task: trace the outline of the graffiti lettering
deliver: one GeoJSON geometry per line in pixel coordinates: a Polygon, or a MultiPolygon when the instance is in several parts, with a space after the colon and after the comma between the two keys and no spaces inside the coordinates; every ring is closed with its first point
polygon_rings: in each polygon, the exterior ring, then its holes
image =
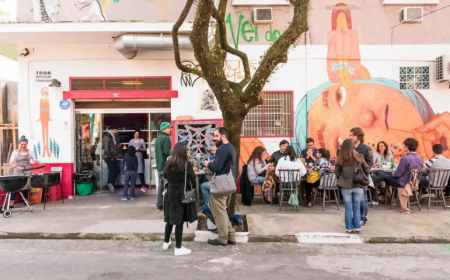
{"type": "MultiPolygon", "coordinates": [[[[180,83],[182,86],[189,87],[193,87],[195,83],[199,78],[200,77],[198,77],[193,80],[190,73],[188,73],[182,72],[181,75],[180,79],[180,83]]],[[[190,67],[191,68],[195,68],[199,66],[197,65],[196,65],[191,61],[182,61],[181,63],[186,66],[190,67]]]]}
{"type": "MultiPolygon", "coordinates": [[[[231,32],[232,38],[234,45],[235,49],[238,49],[239,45],[240,38],[242,38],[245,42],[249,43],[254,42],[259,42],[259,37],[258,26],[253,25],[249,20],[244,21],[245,16],[239,13],[239,19],[237,28],[236,32],[234,29],[233,24],[231,17],[231,13],[228,13],[225,23],[228,24],[229,29],[231,32]]],[[[273,29],[272,25],[269,26],[269,31],[266,32],[264,38],[268,42],[273,42],[277,40],[281,35],[281,31],[277,29],[273,29]]]]}
{"type": "MultiPolygon", "coordinates": [[[[238,61],[234,61],[226,60],[224,66],[224,72],[225,76],[229,79],[232,79],[234,83],[235,82],[244,78],[244,71],[243,66],[240,60],[238,61]]],[[[249,64],[250,70],[252,74],[255,72],[259,62],[257,61],[249,61],[249,64]]]]}

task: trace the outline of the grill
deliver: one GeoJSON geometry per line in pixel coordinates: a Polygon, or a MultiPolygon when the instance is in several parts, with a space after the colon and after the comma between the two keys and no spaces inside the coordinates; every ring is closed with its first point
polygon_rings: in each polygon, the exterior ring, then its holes
{"type": "Polygon", "coordinates": [[[36,173],[32,174],[31,179],[31,186],[35,188],[41,188],[43,189],[44,201],[44,211],[45,209],[47,200],[47,196],[48,188],[51,187],[59,185],[60,186],[62,203],[64,203],[62,186],[60,181],[61,176],[61,172],[45,172],[43,173],[36,173]]]}
{"type": "Polygon", "coordinates": [[[26,204],[29,210],[32,211],[27,201],[24,197],[20,190],[25,187],[28,181],[29,177],[27,176],[0,176],[0,190],[6,192],[6,196],[4,200],[3,205],[1,209],[5,218],[11,217],[12,213],[10,210],[10,199],[11,193],[19,192],[19,193],[26,204]]]}
{"type": "Polygon", "coordinates": [[[35,188],[46,188],[60,184],[60,173],[58,172],[47,172],[43,173],[36,173],[32,175],[31,180],[31,185],[35,188]]]}

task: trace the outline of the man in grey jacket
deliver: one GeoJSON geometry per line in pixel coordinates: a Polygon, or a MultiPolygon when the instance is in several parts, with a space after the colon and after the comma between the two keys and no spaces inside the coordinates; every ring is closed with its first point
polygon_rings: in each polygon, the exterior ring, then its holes
{"type": "MultiPolygon", "coordinates": [[[[372,149],[368,145],[364,144],[364,131],[359,127],[355,127],[350,130],[350,139],[352,139],[356,147],[356,151],[360,154],[364,156],[364,159],[370,168],[373,166],[373,158],[372,149]]],[[[367,192],[367,187],[365,185],[362,199],[360,208],[361,214],[361,226],[364,226],[367,221],[368,221],[367,216],[368,211],[367,192]]]]}
{"type": "Polygon", "coordinates": [[[117,134],[117,128],[115,125],[111,125],[105,134],[103,138],[103,158],[108,167],[108,179],[107,184],[108,188],[111,193],[115,193],[114,185],[117,178],[121,171],[117,158],[119,154],[119,147],[120,143],[117,134]]]}

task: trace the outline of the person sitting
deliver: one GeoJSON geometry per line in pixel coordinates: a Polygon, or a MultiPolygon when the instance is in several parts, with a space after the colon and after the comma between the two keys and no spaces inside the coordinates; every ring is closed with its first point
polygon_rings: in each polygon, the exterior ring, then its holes
{"type": "Polygon", "coordinates": [[[307,148],[301,151],[301,158],[304,158],[305,160],[305,164],[307,165],[311,165],[311,166],[317,161],[318,157],[317,155],[318,151],[315,147],[314,144],[314,139],[310,138],[307,138],[306,141],[307,148]]]}
{"type": "Polygon", "coordinates": [[[268,169],[268,165],[266,163],[264,159],[264,155],[266,151],[263,147],[259,146],[253,150],[253,151],[248,161],[247,170],[248,180],[249,178],[250,183],[254,184],[258,184],[262,185],[264,183],[266,170],[268,169]]]}
{"type": "Polygon", "coordinates": [[[281,149],[273,153],[269,161],[269,163],[273,163],[271,164],[277,165],[278,162],[281,157],[283,157],[284,154],[286,150],[289,145],[289,143],[287,140],[283,139],[279,144],[279,148],[281,149]]]}
{"type": "Polygon", "coordinates": [[[306,169],[304,165],[300,159],[296,156],[295,150],[293,146],[288,146],[285,151],[284,155],[278,161],[278,163],[276,167],[275,173],[282,182],[288,182],[290,178],[286,178],[285,174],[281,174],[280,170],[299,170],[300,174],[300,178],[304,176],[306,173],[306,169]]]}
{"type": "MultiPolygon", "coordinates": [[[[432,148],[434,156],[434,158],[430,159],[425,163],[424,168],[427,172],[430,169],[450,169],[450,160],[444,156],[443,155],[443,145],[439,144],[434,144],[432,148]]],[[[429,179],[431,178],[427,178],[428,177],[422,177],[418,185],[424,188],[425,188],[429,186],[429,179]]],[[[450,177],[447,186],[445,190],[446,195],[448,196],[449,192],[450,184],[450,177]]],[[[429,197],[428,196],[427,192],[421,196],[421,200],[423,198],[429,197]]]]}
{"type": "MultiPolygon", "coordinates": [[[[388,173],[384,173],[378,176],[372,178],[374,185],[382,181],[386,182],[390,186],[398,188],[404,188],[409,181],[411,172],[413,170],[422,170],[423,166],[423,160],[418,156],[416,152],[419,142],[413,138],[407,138],[404,142],[405,148],[404,148],[407,153],[407,156],[402,157],[396,170],[392,175],[388,173]]],[[[403,195],[401,190],[399,189],[398,193],[401,207],[403,214],[410,214],[410,210],[407,206],[407,196],[403,195]]]]}
{"type": "MultiPolygon", "coordinates": [[[[204,203],[205,204],[209,205],[211,199],[210,198],[210,188],[211,182],[207,180],[203,182],[201,182],[200,187],[204,203]]],[[[216,154],[217,149],[220,145],[220,143],[216,142],[216,144],[212,147],[211,151],[212,155],[213,156],[209,159],[213,161],[216,154]]]]}
{"type": "MultiPolygon", "coordinates": [[[[330,153],[327,149],[322,148],[318,150],[317,155],[317,159],[314,164],[314,166],[308,171],[308,175],[309,174],[316,171],[319,172],[320,177],[325,175],[327,171],[332,169],[332,167],[329,161],[330,157],[330,153]]],[[[320,184],[320,178],[316,181],[317,182],[311,183],[310,183],[306,181],[305,186],[306,195],[307,207],[311,207],[312,206],[311,197],[312,189],[314,188],[318,188],[320,184]]]]}
{"type": "Polygon", "coordinates": [[[380,141],[377,145],[376,151],[377,152],[373,153],[373,165],[374,167],[379,166],[384,162],[385,163],[391,163],[389,162],[393,159],[393,155],[392,153],[388,148],[388,146],[386,142],[384,141],[380,141]]]}

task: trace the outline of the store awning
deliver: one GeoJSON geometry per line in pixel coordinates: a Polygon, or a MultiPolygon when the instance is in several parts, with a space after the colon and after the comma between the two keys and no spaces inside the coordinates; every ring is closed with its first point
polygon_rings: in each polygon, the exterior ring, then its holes
{"type": "Polygon", "coordinates": [[[63,99],[70,99],[74,100],[79,99],[113,99],[153,99],[174,98],[178,98],[178,91],[166,90],[147,90],[135,91],[137,90],[129,91],[115,91],[111,90],[97,91],[96,90],[90,91],[86,91],[75,90],[71,91],[63,91],[63,99]]]}

